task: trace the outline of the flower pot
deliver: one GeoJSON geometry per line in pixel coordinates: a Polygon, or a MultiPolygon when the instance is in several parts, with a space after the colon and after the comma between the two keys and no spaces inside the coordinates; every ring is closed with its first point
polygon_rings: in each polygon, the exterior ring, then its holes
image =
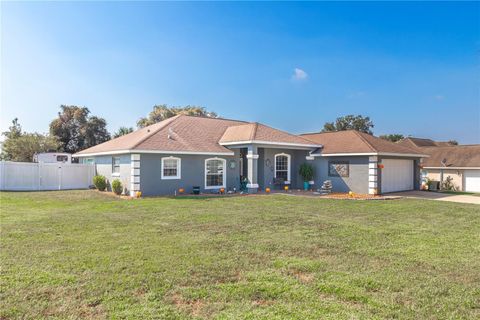
{"type": "Polygon", "coordinates": [[[309,182],[308,181],[304,181],[304,190],[309,190],[309,182]]]}

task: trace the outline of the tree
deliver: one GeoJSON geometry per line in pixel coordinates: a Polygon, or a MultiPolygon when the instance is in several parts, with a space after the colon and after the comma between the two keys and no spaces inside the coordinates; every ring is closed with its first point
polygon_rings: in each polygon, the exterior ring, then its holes
{"type": "Polygon", "coordinates": [[[184,107],[169,107],[165,104],[160,105],[155,105],[152,110],[147,117],[140,118],[137,122],[137,127],[142,128],[154,124],[174,116],[181,114],[195,116],[200,116],[216,118],[217,116],[216,112],[207,111],[205,108],[197,106],[192,106],[188,105],[184,107]]]}
{"type": "Polygon", "coordinates": [[[135,130],[131,127],[126,127],[122,126],[113,134],[113,138],[117,138],[124,135],[128,134],[134,131],[135,130]]]}
{"type": "Polygon", "coordinates": [[[12,139],[20,137],[22,133],[22,129],[21,126],[18,121],[18,118],[14,118],[16,119],[12,120],[12,126],[9,127],[9,131],[3,132],[2,135],[3,135],[8,139],[12,139]]]}
{"type": "Polygon", "coordinates": [[[396,142],[401,140],[405,138],[402,134],[388,134],[384,135],[380,135],[379,137],[385,140],[391,141],[392,142],[396,142]]]}
{"type": "Polygon", "coordinates": [[[335,122],[326,122],[322,131],[322,132],[339,131],[348,130],[352,130],[350,129],[356,130],[370,134],[373,134],[371,130],[374,126],[372,122],[369,117],[364,117],[360,115],[355,116],[353,115],[345,115],[347,116],[337,118],[335,122]]]}
{"type": "Polygon", "coordinates": [[[94,116],[90,116],[90,112],[88,108],[84,107],[61,105],[61,110],[58,114],[58,118],[54,119],[50,124],[50,134],[58,138],[64,151],[74,153],[106,141],[110,140],[110,135],[106,128],[106,121],[102,118],[94,116]]]}
{"type": "Polygon", "coordinates": [[[54,137],[37,133],[23,133],[17,118],[12,121],[12,125],[8,131],[2,133],[6,138],[3,144],[1,158],[2,160],[26,162],[32,162],[34,153],[38,153],[52,151],[57,151],[61,147],[59,141],[54,137]]]}
{"type": "Polygon", "coordinates": [[[455,140],[449,140],[448,143],[452,145],[458,145],[458,142],[455,140]]]}

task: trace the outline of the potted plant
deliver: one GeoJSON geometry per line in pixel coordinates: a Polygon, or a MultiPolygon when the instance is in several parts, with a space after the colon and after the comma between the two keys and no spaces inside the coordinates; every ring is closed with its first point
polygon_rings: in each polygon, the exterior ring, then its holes
{"type": "Polygon", "coordinates": [[[309,188],[310,181],[313,179],[314,175],[314,171],[312,166],[306,163],[303,163],[300,167],[299,171],[300,177],[301,175],[304,181],[304,190],[308,190],[309,188]]]}

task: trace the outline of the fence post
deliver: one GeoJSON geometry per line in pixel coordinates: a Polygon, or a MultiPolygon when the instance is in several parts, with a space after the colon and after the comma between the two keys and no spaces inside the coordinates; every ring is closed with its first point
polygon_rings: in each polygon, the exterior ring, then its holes
{"type": "Polygon", "coordinates": [[[62,184],[62,165],[60,164],[59,163],[57,172],[58,178],[58,190],[61,190],[62,184]]]}
{"type": "Polygon", "coordinates": [[[0,176],[1,174],[0,181],[0,190],[4,190],[5,186],[5,163],[6,162],[2,161],[0,163],[0,176]]]}
{"type": "Polygon", "coordinates": [[[42,178],[42,168],[41,163],[37,163],[37,170],[38,174],[36,175],[38,175],[37,184],[37,190],[41,190],[42,178]]]}

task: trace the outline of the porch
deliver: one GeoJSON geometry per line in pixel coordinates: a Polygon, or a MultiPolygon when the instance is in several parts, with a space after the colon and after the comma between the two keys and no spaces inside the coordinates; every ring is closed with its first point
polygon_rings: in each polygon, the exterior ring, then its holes
{"type": "Polygon", "coordinates": [[[276,146],[274,147],[251,144],[246,146],[240,146],[232,149],[239,149],[234,153],[239,155],[239,169],[240,181],[246,181],[246,188],[249,193],[255,193],[268,187],[272,190],[283,190],[286,185],[293,189],[299,189],[303,188],[303,180],[299,173],[300,165],[306,162],[312,148],[300,148],[276,146]]]}

